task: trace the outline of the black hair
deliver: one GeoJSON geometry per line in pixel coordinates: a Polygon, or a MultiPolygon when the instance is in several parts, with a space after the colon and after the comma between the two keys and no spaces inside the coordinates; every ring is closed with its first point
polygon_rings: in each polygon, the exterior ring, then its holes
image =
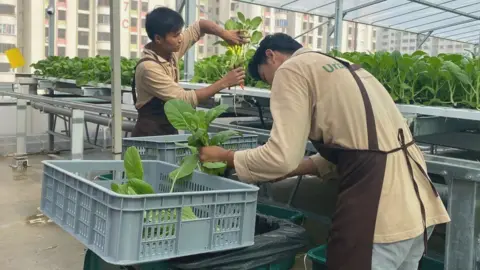
{"type": "Polygon", "coordinates": [[[154,40],[156,35],[161,37],[165,37],[168,33],[177,32],[183,28],[185,23],[181,15],[176,11],[166,7],[158,7],[153,10],[147,14],[145,26],[147,34],[150,40],[154,40]]]}
{"type": "Polygon", "coordinates": [[[276,33],[272,35],[267,35],[260,43],[255,53],[249,63],[248,67],[248,71],[251,77],[256,80],[261,80],[261,78],[258,69],[259,65],[266,63],[267,58],[266,55],[266,50],[269,49],[273,51],[277,51],[286,54],[292,54],[299,49],[303,47],[302,45],[290,36],[286,34],[282,33],[276,33]]]}

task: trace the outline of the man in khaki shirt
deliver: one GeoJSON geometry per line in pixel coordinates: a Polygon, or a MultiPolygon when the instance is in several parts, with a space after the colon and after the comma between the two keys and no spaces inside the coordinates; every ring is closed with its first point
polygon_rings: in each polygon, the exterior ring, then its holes
{"type": "Polygon", "coordinates": [[[236,45],[245,43],[246,40],[239,31],[223,29],[213,22],[206,20],[199,20],[182,32],[184,21],[179,13],[166,7],[159,7],[150,12],[146,18],[146,30],[151,42],[145,46],[143,58],[136,64],[134,80],[132,84],[132,92],[135,106],[138,111],[138,119],[131,137],[177,134],[177,132],[166,118],[163,108],[165,102],[171,99],[180,99],[190,104],[194,107],[200,102],[207,100],[222,89],[243,83],[245,75],[243,69],[236,69],[230,72],[224,77],[210,86],[194,91],[187,91],[178,85],[179,78],[178,61],[204,34],[212,34],[224,39],[227,43],[236,45]]]}
{"type": "Polygon", "coordinates": [[[386,89],[369,73],[357,65],[304,48],[289,36],[280,33],[265,38],[260,44],[249,66],[249,71],[253,77],[263,80],[271,84],[270,108],[274,122],[268,143],[254,149],[234,152],[218,147],[205,147],[200,150],[200,160],[205,161],[223,161],[235,169],[240,180],[248,182],[270,181],[288,176],[311,174],[322,178],[333,171],[339,175],[339,193],[328,242],[327,255],[327,266],[329,270],[344,269],[350,270],[393,269],[412,270],[418,268],[420,259],[426,251],[426,243],[435,225],[450,222],[449,216],[426,172],[426,165],[422,152],[414,143],[408,127],[386,89]],[[303,159],[307,139],[312,142],[319,154],[303,159]]]}

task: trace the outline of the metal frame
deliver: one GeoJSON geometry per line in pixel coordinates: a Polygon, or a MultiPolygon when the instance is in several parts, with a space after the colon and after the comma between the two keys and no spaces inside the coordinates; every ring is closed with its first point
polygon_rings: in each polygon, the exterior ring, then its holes
{"type": "MultiPolygon", "coordinates": [[[[480,17],[466,12],[460,11],[456,9],[464,8],[469,6],[478,5],[478,3],[473,2],[454,9],[441,5],[460,0],[448,0],[439,4],[423,0],[404,0],[407,1],[396,5],[368,13],[359,15],[344,20],[348,21],[390,29],[405,31],[409,31],[416,26],[408,27],[401,27],[400,24],[409,23],[426,17],[425,16],[413,19],[408,19],[396,25],[383,25],[378,22],[386,21],[386,18],[370,21],[364,19],[369,16],[382,14],[389,12],[388,18],[391,19],[397,17],[411,15],[412,12],[404,12],[403,14],[391,15],[392,9],[405,7],[409,5],[417,5],[415,12],[422,10],[435,9],[441,11],[430,15],[426,15],[427,17],[437,15],[453,14],[453,17],[445,17],[436,22],[447,22],[443,25],[415,32],[418,34],[433,32],[429,34],[442,39],[463,42],[469,42],[474,44],[478,41],[466,38],[460,39],[451,36],[437,36],[434,31],[462,24],[473,22],[480,22],[480,17]],[[449,24],[448,20],[457,17],[464,17],[468,19],[449,24]]],[[[346,10],[343,13],[337,12],[342,5],[343,0],[338,0],[327,2],[325,4],[308,9],[295,8],[290,6],[292,4],[299,4],[300,1],[292,1],[283,3],[276,6],[272,4],[265,3],[261,1],[251,0],[237,0],[235,1],[245,3],[297,12],[331,18],[328,14],[322,13],[323,11],[318,7],[325,7],[334,4],[336,13],[335,18],[336,21],[340,20],[340,14],[344,17],[349,12],[359,10],[371,6],[387,2],[392,2],[395,0],[376,0],[358,5],[346,10]]],[[[333,32],[337,33],[340,28],[336,27],[329,30],[329,38],[333,32]]],[[[338,42],[336,42],[334,47],[338,48],[338,42]]],[[[329,48],[327,41],[327,49],[329,48]]],[[[477,35],[480,37],[480,33],[477,35]]],[[[308,33],[309,31],[304,32],[308,33]]]]}

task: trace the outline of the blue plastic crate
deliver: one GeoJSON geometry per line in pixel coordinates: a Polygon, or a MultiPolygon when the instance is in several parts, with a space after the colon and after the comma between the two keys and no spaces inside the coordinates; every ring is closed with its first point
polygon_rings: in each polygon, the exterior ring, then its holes
{"type": "MultiPolygon", "coordinates": [[[[191,152],[189,148],[176,145],[175,143],[187,143],[187,139],[191,134],[183,134],[179,135],[171,135],[159,136],[141,137],[123,138],[123,152],[124,154],[127,148],[133,146],[137,148],[143,160],[158,160],[168,162],[168,163],[179,164],[184,157],[191,154],[191,152]]],[[[227,149],[234,150],[242,150],[254,148],[258,146],[258,135],[245,134],[242,136],[235,136],[226,141],[222,146],[227,149]]]]}
{"type": "Polygon", "coordinates": [[[75,237],[87,247],[108,263],[118,265],[131,265],[197,254],[221,251],[254,245],[254,236],[258,187],[224,178],[205,174],[195,171],[189,179],[177,182],[173,193],[168,193],[171,185],[167,174],[179,166],[159,161],[143,161],[144,179],[152,185],[156,194],[130,196],[118,194],[110,190],[110,182],[123,183],[122,176],[124,172],[123,161],[87,161],[58,160],[44,162],[41,205],[41,211],[63,229],[75,237]],[[184,207],[191,207],[197,218],[193,220],[181,220],[181,213],[184,207]],[[93,180],[99,175],[112,171],[112,180],[93,180]]]}

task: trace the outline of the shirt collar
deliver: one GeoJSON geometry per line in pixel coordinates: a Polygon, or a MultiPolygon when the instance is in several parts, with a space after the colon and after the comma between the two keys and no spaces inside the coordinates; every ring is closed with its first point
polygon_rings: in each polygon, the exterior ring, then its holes
{"type": "Polygon", "coordinates": [[[157,54],[151,49],[152,47],[152,43],[150,42],[144,46],[144,51],[143,49],[144,54],[155,58],[157,60],[162,63],[164,63],[168,62],[167,60],[157,54]]]}
{"type": "Polygon", "coordinates": [[[303,47],[299,49],[292,54],[292,57],[295,56],[308,52],[312,52],[313,50],[309,48],[308,48],[303,47]]]}

